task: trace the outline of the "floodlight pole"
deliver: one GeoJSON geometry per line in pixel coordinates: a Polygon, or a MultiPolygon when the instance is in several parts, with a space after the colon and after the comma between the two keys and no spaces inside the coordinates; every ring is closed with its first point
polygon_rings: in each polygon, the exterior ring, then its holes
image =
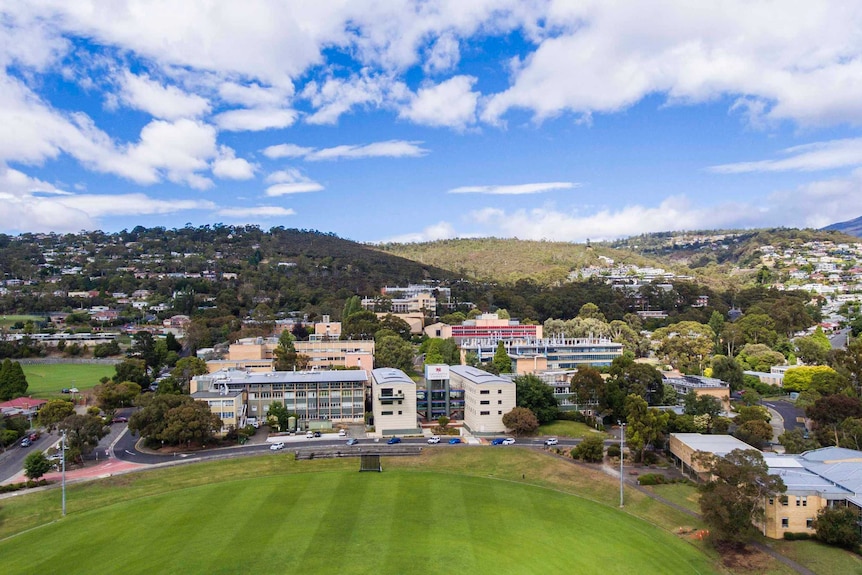
{"type": "Polygon", "coordinates": [[[62,516],[65,517],[66,515],[66,489],[65,462],[66,454],[65,456],[66,446],[66,433],[64,430],[61,437],[61,451],[62,473],[62,516]]]}
{"type": "Polygon", "coordinates": [[[624,484],[624,469],[623,465],[624,457],[625,431],[626,423],[621,423],[621,435],[620,458],[620,508],[624,508],[624,492],[623,488],[624,484]]]}

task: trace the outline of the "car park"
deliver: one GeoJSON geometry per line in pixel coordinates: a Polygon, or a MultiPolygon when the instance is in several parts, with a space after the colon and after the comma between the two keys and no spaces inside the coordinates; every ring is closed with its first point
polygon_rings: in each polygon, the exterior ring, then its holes
{"type": "Polygon", "coordinates": [[[391,437],[387,442],[387,444],[397,444],[402,442],[401,438],[397,437],[391,437]]]}
{"type": "Polygon", "coordinates": [[[435,435],[428,438],[427,443],[430,444],[436,444],[440,443],[440,437],[435,435]]]}
{"type": "Polygon", "coordinates": [[[284,449],[284,445],[285,446],[283,442],[276,442],[278,443],[274,443],[270,446],[270,450],[275,451],[281,450],[284,449]]]}
{"type": "Polygon", "coordinates": [[[448,443],[453,445],[462,443],[461,439],[456,437],[457,438],[454,438],[450,439],[448,443]]]}
{"type": "Polygon", "coordinates": [[[349,438],[351,439],[348,439],[346,444],[349,446],[356,445],[359,443],[358,439],[354,438],[349,438]]]}
{"type": "Polygon", "coordinates": [[[545,440],[544,444],[547,446],[551,446],[556,445],[559,443],[557,438],[552,437],[545,440]]]}
{"type": "Polygon", "coordinates": [[[516,443],[515,439],[510,437],[509,438],[505,438],[502,442],[502,445],[512,445],[516,443]]]}
{"type": "Polygon", "coordinates": [[[496,438],[491,441],[491,445],[502,445],[504,441],[504,438],[496,438]]]}

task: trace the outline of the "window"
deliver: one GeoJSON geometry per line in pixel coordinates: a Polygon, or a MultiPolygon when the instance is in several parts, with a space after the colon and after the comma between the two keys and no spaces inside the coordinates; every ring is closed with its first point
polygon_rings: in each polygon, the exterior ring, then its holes
{"type": "Polygon", "coordinates": [[[485,416],[490,415],[490,412],[488,411],[480,411],[480,416],[485,416]]]}
{"type": "Polygon", "coordinates": [[[806,528],[811,529],[813,528],[813,518],[810,518],[806,519],[806,528]]]}
{"type": "Polygon", "coordinates": [[[780,499],[781,503],[783,506],[787,506],[788,504],[788,497],[786,496],[782,496],[780,499]]]}
{"type": "Polygon", "coordinates": [[[393,411],[382,411],[381,414],[383,416],[389,416],[393,415],[393,411]]]}
{"type": "Polygon", "coordinates": [[[490,393],[490,390],[481,390],[479,394],[486,395],[490,393]]]}
{"type": "Polygon", "coordinates": [[[502,394],[502,389],[498,389],[497,392],[498,390],[498,394],[502,394]]]}
{"type": "Polygon", "coordinates": [[[789,519],[787,518],[782,518],[781,523],[782,528],[786,528],[785,529],[789,527],[789,519]]]}
{"type": "Polygon", "coordinates": [[[773,505],[774,503],[774,498],[769,498],[768,503],[769,505],[773,505]]]}
{"type": "Polygon", "coordinates": [[[502,404],[502,400],[498,400],[498,405],[501,405],[502,404]]]}
{"type": "Polygon", "coordinates": [[[487,400],[482,400],[484,401],[480,401],[480,405],[489,405],[490,402],[487,400]]]}
{"type": "Polygon", "coordinates": [[[499,411],[498,409],[498,415],[502,415],[502,411],[499,411]]]}
{"type": "Polygon", "coordinates": [[[402,415],[402,411],[398,411],[398,415],[402,415]]]}
{"type": "Polygon", "coordinates": [[[805,507],[807,507],[807,497],[803,497],[801,498],[800,498],[802,502],[802,506],[805,507]]]}

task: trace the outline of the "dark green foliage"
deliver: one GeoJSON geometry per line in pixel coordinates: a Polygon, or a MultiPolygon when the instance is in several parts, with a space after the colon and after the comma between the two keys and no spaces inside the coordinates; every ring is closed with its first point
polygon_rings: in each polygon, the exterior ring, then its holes
{"type": "Polygon", "coordinates": [[[138,433],[147,439],[153,446],[162,442],[171,445],[183,443],[193,443],[202,444],[212,440],[214,436],[222,427],[221,419],[210,411],[207,403],[194,401],[190,396],[167,394],[149,394],[141,397],[140,403],[141,409],[132,415],[129,422],[130,431],[138,433]]]}
{"type": "Polygon", "coordinates": [[[412,345],[397,335],[391,335],[382,338],[376,342],[375,357],[375,367],[393,367],[409,373],[413,368],[414,353],[412,345]]]}
{"type": "Polygon", "coordinates": [[[512,360],[509,355],[502,340],[499,340],[492,362],[492,363],[498,374],[499,373],[512,373],[512,360]]]}
{"type": "Polygon", "coordinates": [[[604,440],[602,436],[598,435],[587,435],[571,452],[573,459],[579,459],[586,462],[593,463],[598,463],[603,460],[604,444],[604,440]]]}
{"type": "Polygon", "coordinates": [[[138,384],[144,389],[150,385],[151,380],[147,373],[144,360],[138,359],[127,359],[115,365],[115,375],[113,378],[114,381],[130,381],[138,384]]]}
{"type": "Polygon", "coordinates": [[[539,427],[539,423],[534,413],[529,409],[522,407],[515,407],[509,412],[503,415],[502,421],[504,425],[516,435],[529,435],[536,431],[539,427]]]}
{"type": "Polygon", "coordinates": [[[121,354],[121,351],[117,341],[110,341],[112,342],[96,344],[93,349],[93,358],[103,358],[121,354]]]}
{"type": "Polygon", "coordinates": [[[109,428],[104,425],[102,418],[97,416],[73,414],[64,419],[58,426],[60,430],[66,432],[67,461],[83,461],[83,456],[91,453],[98,444],[99,440],[109,432],[109,428]]]}
{"type": "Polygon", "coordinates": [[[25,395],[27,391],[28,384],[24,373],[19,362],[13,362],[7,358],[0,365],[0,401],[5,401],[25,395]]]}
{"type": "Polygon", "coordinates": [[[25,475],[31,480],[37,480],[50,470],[52,465],[48,460],[43,452],[37,451],[27,455],[24,462],[24,467],[25,475]]]}
{"type": "Polygon", "coordinates": [[[809,533],[801,532],[797,533],[791,532],[784,532],[783,536],[784,540],[792,541],[807,540],[813,539],[809,533]]]}
{"type": "Polygon", "coordinates": [[[619,445],[613,444],[615,445],[610,445],[607,449],[606,453],[609,458],[616,458],[620,457],[621,453],[621,449],[619,445]]]}
{"type": "Polygon", "coordinates": [[[786,453],[795,454],[802,453],[809,450],[817,449],[821,447],[818,441],[812,437],[806,438],[807,433],[799,429],[794,429],[783,432],[778,438],[779,441],[784,448],[786,453]]]}
{"type": "Polygon", "coordinates": [[[668,483],[667,479],[664,475],[660,474],[650,473],[652,474],[645,474],[638,477],[638,481],[639,485],[645,486],[654,485],[660,485],[668,483]]]}
{"type": "Polygon", "coordinates": [[[743,387],[743,368],[732,358],[721,355],[713,356],[712,363],[712,377],[722,380],[729,385],[732,391],[737,391],[743,387]]]}
{"type": "Polygon", "coordinates": [[[288,431],[289,423],[289,419],[292,414],[288,412],[283,403],[279,401],[274,401],[269,405],[269,409],[267,413],[267,420],[269,421],[271,426],[275,427],[278,431],[284,432],[288,431]]]}
{"type": "Polygon", "coordinates": [[[99,407],[104,411],[108,411],[123,407],[127,407],[133,405],[135,400],[141,393],[141,387],[136,383],[129,381],[121,382],[109,381],[95,387],[94,390],[99,407]]]}
{"type": "Polygon", "coordinates": [[[517,406],[530,409],[535,415],[540,425],[550,423],[556,419],[558,414],[558,403],[553,393],[553,388],[534,375],[516,376],[513,380],[516,386],[516,394],[517,406]]]}
{"type": "Polygon", "coordinates": [[[814,527],[818,539],[828,544],[851,549],[857,549],[862,542],[862,537],[858,526],[859,516],[852,508],[844,507],[827,508],[820,509],[814,523],[814,527]]]}

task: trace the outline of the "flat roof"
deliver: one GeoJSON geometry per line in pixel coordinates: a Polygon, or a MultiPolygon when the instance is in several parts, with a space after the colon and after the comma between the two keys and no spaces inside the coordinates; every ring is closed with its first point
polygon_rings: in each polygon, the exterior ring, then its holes
{"type": "Polygon", "coordinates": [[[191,394],[191,397],[198,399],[206,399],[229,398],[234,398],[242,395],[243,391],[239,390],[240,391],[228,391],[227,393],[208,391],[199,391],[191,394]]]}
{"type": "Polygon", "coordinates": [[[369,379],[366,371],[358,369],[335,370],[252,372],[228,369],[219,371],[206,375],[197,377],[214,383],[253,384],[284,383],[319,382],[365,382],[369,379]]]}
{"type": "Polygon", "coordinates": [[[372,383],[378,385],[393,385],[398,384],[402,385],[406,384],[413,385],[416,383],[401,370],[394,368],[379,368],[372,370],[372,383]]]}
{"type": "Polygon", "coordinates": [[[450,366],[450,374],[454,373],[478,385],[485,385],[492,384],[496,385],[505,384],[514,384],[511,380],[493,374],[471,366],[458,365],[456,366],[450,366]]]}
{"type": "Polygon", "coordinates": [[[675,437],[695,450],[713,453],[720,456],[724,456],[736,449],[747,450],[754,450],[760,452],[750,445],[730,435],[706,435],[699,433],[672,433],[670,437],[675,437]]]}

